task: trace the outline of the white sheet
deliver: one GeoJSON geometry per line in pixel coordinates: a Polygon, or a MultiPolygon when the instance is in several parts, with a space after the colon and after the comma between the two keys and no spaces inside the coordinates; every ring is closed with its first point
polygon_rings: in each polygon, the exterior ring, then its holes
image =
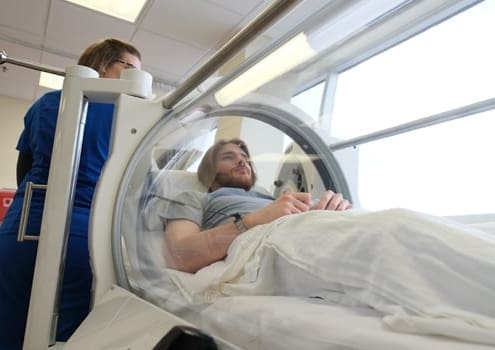
{"type": "Polygon", "coordinates": [[[275,350],[298,349],[325,350],[490,350],[493,346],[470,343],[444,337],[400,333],[391,331],[381,320],[381,313],[366,307],[349,307],[330,304],[322,300],[308,298],[273,296],[238,296],[221,298],[191,319],[204,330],[231,342],[246,350],[259,350],[264,349],[275,350]]]}
{"type": "Polygon", "coordinates": [[[340,212],[316,211],[282,218],[270,224],[257,227],[241,235],[232,245],[226,260],[212,265],[192,275],[169,270],[174,281],[188,300],[193,303],[211,303],[227,296],[246,295],[273,295],[316,296],[346,305],[368,305],[384,314],[383,321],[390,328],[399,332],[444,335],[478,343],[495,344],[495,238],[481,230],[478,224],[476,228],[402,209],[395,209],[373,213],[354,211],[340,212]]]}

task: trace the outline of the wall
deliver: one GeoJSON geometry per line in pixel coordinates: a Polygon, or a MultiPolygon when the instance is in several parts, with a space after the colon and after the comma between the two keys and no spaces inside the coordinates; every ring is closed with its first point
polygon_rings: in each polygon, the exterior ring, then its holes
{"type": "Polygon", "coordinates": [[[18,154],[16,147],[19,136],[23,128],[23,121],[25,113],[32,103],[31,101],[22,100],[0,95],[1,116],[0,139],[0,146],[1,150],[0,155],[0,188],[10,188],[14,189],[17,187],[16,182],[16,166],[18,154]]]}

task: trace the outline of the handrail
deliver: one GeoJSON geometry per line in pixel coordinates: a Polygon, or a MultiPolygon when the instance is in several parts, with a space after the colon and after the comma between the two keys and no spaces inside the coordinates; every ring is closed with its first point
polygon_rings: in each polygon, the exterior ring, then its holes
{"type": "Polygon", "coordinates": [[[454,120],[495,109],[495,97],[458,108],[447,111],[409,122],[353,138],[335,143],[329,145],[329,150],[334,151],[351,147],[389,137],[419,129],[454,120]]]}
{"type": "Polygon", "coordinates": [[[27,235],[26,232],[31,203],[32,197],[32,193],[34,189],[41,189],[46,190],[47,186],[46,184],[36,184],[30,181],[27,181],[26,185],[21,213],[17,241],[22,242],[26,240],[39,240],[39,236],[27,235]]]}
{"type": "Polygon", "coordinates": [[[174,89],[162,102],[164,109],[171,109],[184,97],[198,86],[202,82],[249,43],[253,39],[269,26],[277,20],[296,4],[301,0],[279,0],[274,2],[269,6],[240,31],[235,35],[225,44],[205,63],[192,74],[181,84],[174,89]]]}
{"type": "Polygon", "coordinates": [[[23,59],[17,59],[8,57],[5,51],[1,50],[0,53],[0,65],[4,63],[8,63],[28,68],[53,74],[63,76],[65,76],[65,70],[50,66],[23,59]]]}

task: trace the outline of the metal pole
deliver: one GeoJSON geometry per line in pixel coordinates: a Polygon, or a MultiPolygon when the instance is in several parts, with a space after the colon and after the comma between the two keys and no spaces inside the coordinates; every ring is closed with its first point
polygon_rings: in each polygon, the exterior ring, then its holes
{"type": "Polygon", "coordinates": [[[301,0],[280,0],[274,2],[218,50],[211,58],[174,90],[162,101],[163,108],[170,109],[208,77],[218,69],[226,62],[243,48],[253,39],[301,0]]]}
{"type": "Polygon", "coordinates": [[[28,68],[53,74],[63,76],[65,76],[65,70],[50,66],[41,64],[31,61],[12,58],[8,57],[5,51],[1,50],[0,53],[0,65],[4,63],[8,63],[28,68]]]}
{"type": "Polygon", "coordinates": [[[367,134],[354,138],[329,145],[330,150],[334,151],[366,143],[388,137],[431,126],[445,122],[470,116],[476,114],[495,109],[495,98],[492,98],[455,109],[437,114],[393,127],[367,134]]]}
{"type": "MultiPolygon", "coordinates": [[[[69,89],[76,84],[70,78],[65,80],[60,102],[60,108],[55,133],[53,149],[50,165],[45,202],[43,212],[32,287],[35,292],[31,294],[23,350],[42,350],[55,343],[56,328],[58,319],[58,308],[57,301],[65,264],[66,248],[71,219],[77,176],[88,102],[83,96],[83,92],[79,88],[69,89]],[[48,264],[41,263],[48,255],[52,263],[48,264]]],[[[87,78],[98,78],[97,73],[90,68],[84,67],[81,71],[87,78]]]]}

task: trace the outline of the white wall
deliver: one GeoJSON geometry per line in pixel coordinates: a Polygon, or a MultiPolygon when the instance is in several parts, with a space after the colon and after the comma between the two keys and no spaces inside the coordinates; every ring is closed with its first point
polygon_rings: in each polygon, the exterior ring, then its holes
{"type": "Polygon", "coordinates": [[[31,101],[22,100],[0,95],[0,119],[1,123],[0,132],[0,188],[9,188],[14,189],[17,187],[16,180],[16,166],[18,153],[16,149],[18,138],[23,128],[23,121],[25,113],[32,103],[31,101]]]}

